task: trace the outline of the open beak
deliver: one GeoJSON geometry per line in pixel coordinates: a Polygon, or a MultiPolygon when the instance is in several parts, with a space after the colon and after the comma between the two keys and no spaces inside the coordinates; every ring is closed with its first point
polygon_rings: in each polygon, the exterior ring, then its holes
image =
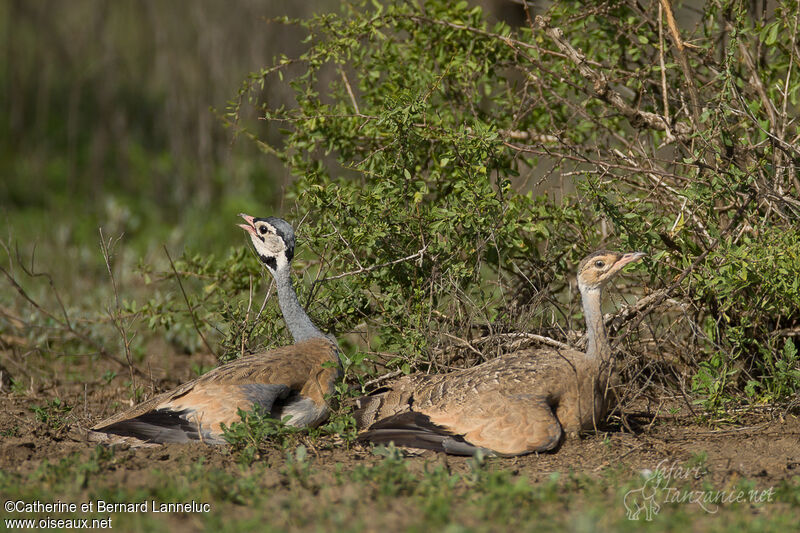
{"type": "Polygon", "coordinates": [[[255,236],[257,236],[256,230],[254,226],[254,217],[241,213],[238,215],[243,218],[248,224],[238,224],[238,226],[255,236]]]}

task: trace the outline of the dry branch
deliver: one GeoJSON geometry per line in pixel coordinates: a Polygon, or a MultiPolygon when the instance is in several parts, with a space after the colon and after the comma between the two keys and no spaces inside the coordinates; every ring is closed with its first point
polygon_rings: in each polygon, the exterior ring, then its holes
{"type": "Polygon", "coordinates": [[[171,257],[166,246],[163,246],[164,250],[179,286],[185,302],[188,308],[195,329],[206,347],[211,354],[217,357],[216,352],[212,349],[201,330],[196,317],[194,308],[189,300],[171,257]]]}
{"type": "Polygon", "coordinates": [[[576,49],[565,39],[562,31],[558,28],[550,26],[548,18],[541,16],[536,16],[536,27],[543,29],[556,45],[577,67],[581,75],[591,82],[593,95],[610,104],[626,117],[634,127],[645,127],[666,132],[673,131],[677,138],[682,140],[688,138],[693,131],[692,127],[682,122],[675,123],[671,128],[666,118],[655,113],[638,110],[629,105],[620,94],[611,87],[604,73],[591,68],[584,54],[576,49]]]}
{"type": "Polygon", "coordinates": [[[683,42],[676,24],[669,0],[660,0],[663,7],[672,40],[675,44],[677,57],[685,78],[688,91],[691,102],[691,115],[695,128],[700,128],[700,117],[699,113],[700,107],[699,100],[693,74],[684,50],[686,43],[683,42]]]}
{"type": "MultiPolygon", "coordinates": [[[[37,302],[29,295],[13,276],[4,268],[0,266],[0,270],[12,286],[18,293],[25,300],[42,315],[52,320],[63,330],[80,340],[94,347],[101,356],[114,362],[124,368],[129,369],[129,365],[124,361],[112,354],[101,344],[95,340],[88,334],[76,328],[69,319],[65,309],[63,309],[64,319],[59,318],[37,302]]],[[[144,373],[137,368],[133,367],[133,372],[140,377],[147,377],[144,373]]],[[[34,277],[34,274],[26,270],[25,271],[27,275],[34,277]]],[[[49,275],[47,276],[50,280],[51,286],[55,287],[49,275]]],[[[38,273],[36,275],[45,275],[38,273]]]]}

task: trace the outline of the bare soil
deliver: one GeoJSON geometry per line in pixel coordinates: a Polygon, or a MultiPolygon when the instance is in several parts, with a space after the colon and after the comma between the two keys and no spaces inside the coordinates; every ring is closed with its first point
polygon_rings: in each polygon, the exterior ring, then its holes
{"type": "MultiPolygon", "coordinates": [[[[607,469],[614,468],[633,473],[649,470],[676,468],[704,456],[705,478],[716,487],[729,487],[743,479],[753,480],[761,487],[770,487],[800,475],[800,420],[796,415],[767,410],[739,415],[735,424],[726,425],[702,423],[685,407],[675,414],[662,414],[655,419],[643,407],[642,413],[629,413],[628,419],[635,430],[611,426],[600,432],[564,442],[556,452],[508,459],[492,459],[493,464],[536,483],[547,480],[554,472],[577,473],[599,476],[607,469]]],[[[2,389],[0,397],[0,466],[1,471],[30,475],[45,461],[52,463],[75,454],[87,460],[95,451],[95,444],[76,440],[70,436],[70,429],[85,427],[130,403],[130,388],[123,384],[127,376],[118,376],[107,385],[100,377],[113,363],[87,362],[86,367],[35,379],[27,391],[2,389]],[[38,420],[32,408],[46,404],[56,397],[73,407],[63,429],[38,420]]],[[[130,488],[146,486],[159,482],[153,471],[170,477],[184,475],[191,466],[202,460],[207,467],[235,473],[241,469],[227,447],[212,447],[199,443],[187,445],[167,445],[149,448],[118,448],[112,465],[102,474],[105,483],[130,488]]],[[[349,448],[307,440],[309,456],[316,476],[333,479],[339,472],[379,461],[368,447],[357,446],[349,448]]],[[[149,365],[155,393],[194,377],[197,365],[214,366],[213,356],[200,354],[190,356],[174,354],[157,367],[152,361],[149,365]]],[[[469,459],[427,452],[407,458],[411,472],[439,464],[456,473],[469,471],[469,459]]],[[[278,494],[282,492],[288,498],[292,488],[277,472],[286,465],[285,451],[274,449],[258,460],[276,469],[266,469],[264,483],[278,494]]],[[[347,497],[347,483],[337,489],[336,498],[347,497]]],[[[315,494],[307,491],[305,497],[314,498],[315,494]]]]}

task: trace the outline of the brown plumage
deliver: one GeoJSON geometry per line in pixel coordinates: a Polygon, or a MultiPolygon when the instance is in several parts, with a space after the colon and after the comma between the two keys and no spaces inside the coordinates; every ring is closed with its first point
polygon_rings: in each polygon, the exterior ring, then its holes
{"type": "Polygon", "coordinates": [[[279,419],[292,415],[289,424],[297,426],[316,426],[327,418],[329,411],[326,396],[332,391],[339,374],[339,366],[323,365],[332,361],[338,361],[336,345],[327,339],[317,338],[262,353],[244,357],[217,368],[202,376],[106,419],[93,427],[92,431],[157,443],[201,440],[210,444],[223,444],[221,425],[240,421],[237,409],[252,410],[257,404],[279,419]]]}
{"type": "Polygon", "coordinates": [[[549,348],[511,353],[474,367],[441,375],[412,375],[397,380],[384,391],[359,399],[355,417],[360,428],[367,428],[360,440],[436,450],[454,454],[471,455],[477,450],[510,456],[551,450],[558,445],[564,433],[574,433],[591,428],[601,421],[606,412],[607,390],[612,374],[611,354],[602,323],[600,304],[602,287],[627,264],[636,261],[645,254],[629,254],[601,251],[586,257],[579,266],[578,280],[587,324],[588,349],[586,353],[568,349],[549,348]]]}
{"type": "Polygon", "coordinates": [[[199,440],[212,444],[223,444],[221,425],[240,421],[238,410],[251,410],[258,406],[278,419],[289,417],[287,424],[299,427],[318,425],[326,419],[330,411],[326,398],[335,391],[335,384],[342,372],[336,341],[324,335],[315,327],[299,303],[290,281],[290,262],[293,256],[295,239],[292,227],[283,220],[271,217],[257,218],[241,215],[248,223],[241,225],[249,234],[258,255],[276,280],[279,304],[296,344],[242,358],[219,367],[200,377],[104,420],[92,428],[89,439],[111,443],[124,442],[134,445],[199,440]]]}

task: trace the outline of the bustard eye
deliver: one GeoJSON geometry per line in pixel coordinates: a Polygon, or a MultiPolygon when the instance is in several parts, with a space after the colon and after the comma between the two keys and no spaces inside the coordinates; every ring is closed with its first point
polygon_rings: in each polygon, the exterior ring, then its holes
{"type": "Polygon", "coordinates": [[[598,268],[602,268],[606,265],[605,264],[602,260],[599,260],[595,262],[595,266],[598,268]]]}

